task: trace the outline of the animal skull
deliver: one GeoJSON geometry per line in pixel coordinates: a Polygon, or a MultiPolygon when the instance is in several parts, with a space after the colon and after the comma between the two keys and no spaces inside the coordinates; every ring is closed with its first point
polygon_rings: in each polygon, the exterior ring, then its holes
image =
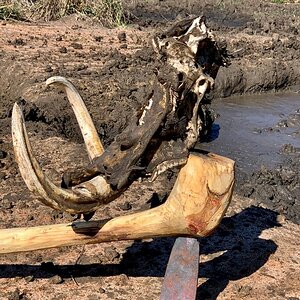
{"type": "Polygon", "coordinates": [[[47,85],[58,85],[64,88],[80,127],[91,163],[87,166],[65,173],[62,184],[64,188],[55,186],[42,170],[33,154],[27,134],[23,115],[20,106],[15,102],[12,114],[12,132],[15,155],[21,174],[29,189],[40,196],[41,201],[52,208],[73,213],[85,213],[92,212],[115,199],[135,180],[139,177],[149,177],[152,181],[160,174],[169,168],[184,165],[187,161],[189,152],[194,146],[203,129],[204,115],[202,104],[206,92],[212,88],[219,67],[224,64],[223,56],[215,41],[213,36],[206,26],[204,17],[199,17],[180,22],[169,30],[153,38],[153,45],[160,66],[152,83],[152,91],[147,104],[143,109],[139,117],[115,139],[108,148],[104,150],[90,116],[79,94],[73,85],[63,77],[52,77],[46,81],[47,85]]]}

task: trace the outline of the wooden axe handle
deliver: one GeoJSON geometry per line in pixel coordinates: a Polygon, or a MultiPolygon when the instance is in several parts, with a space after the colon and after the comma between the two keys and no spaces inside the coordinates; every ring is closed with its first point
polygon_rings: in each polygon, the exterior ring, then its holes
{"type": "Polygon", "coordinates": [[[200,154],[191,154],[186,165],[180,171],[174,186],[166,202],[160,206],[149,210],[98,222],[93,221],[82,224],[74,223],[21,228],[5,229],[0,229],[0,254],[27,251],[57,247],[125,240],[143,239],[156,237],[179,236],[201,237],[209,235],[219,224],[226,211],[231,199],[234,180],[234,162],[230,159],[210,153],[206,155],[200,154]]]}

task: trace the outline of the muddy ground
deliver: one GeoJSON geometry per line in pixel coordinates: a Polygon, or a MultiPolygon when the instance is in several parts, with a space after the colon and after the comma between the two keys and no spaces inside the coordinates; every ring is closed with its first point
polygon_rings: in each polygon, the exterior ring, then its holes
{"type": "MultiPolygon", "coordinates": [[[[300,3],[275,4],[267,1],[203,1],[183,1],[179,4],[175,1],[162,1],[133,1],[128,4],[130,23],[126,28],[108,29],[91,20],[76,16],[72,16],[50,23],[29,24],[7,21],[0,24],[0,228],[69,222],[73,216],[53,211],[39,203],[27,189],[19,173],[13,155],[10,131],[10,119],[13,103],[18,100],[24,104],[26,122],[32,144],[39,161],[48,175],[59,183],[63,171],[70,167],[86,163],[87,157],[75,119],[63,93],[57,89],[45,87],[45,80],[54,75],[65,76],[77,86],[91,114],[100,135],[107,146],[115,135],[124,129],[130,121],[130,117],[145,101],[138,88],[146,83],[152,69],[151,51],[149,40],[153,34],[177,20],[193,14],[205,14],[209,25],[220,39],[226,43],[231,57],[231,66],[220,70],[216,82],[214,93],[215,98],[249,93],[274,92],[285,90],[299,91],[300,81],[300,40],[298,31],[300,27],[300,3]]],[[[221,227],[213,236],[201,240],[200,270],[197,299],[299,299],[300,262],[299,245],[300,236],[299,223],[299,149],[286,145],[283,150],[287,156],[287,163],[270,170],[257,165],[257,171],[246,176],[238,185],[231,205],[221,227]]],[[[151,240],[72,247],[0,256],[0,299],[159,299],[160,290],[168,258],[174,239],[157,239],[151,240]]],[[[98,211],[94,218],[99,219],[120,215],[149,207],[154,192],[160,197],[170,190],[174,177],[171,171],[152,185],[136,183],[118,200],[98,211]]],[[[295,112],[291,112],[291,118],[282,121],[278,126],[295,126],[295,132],[299,131],[299,118],[292,116],[295,112]]]]}

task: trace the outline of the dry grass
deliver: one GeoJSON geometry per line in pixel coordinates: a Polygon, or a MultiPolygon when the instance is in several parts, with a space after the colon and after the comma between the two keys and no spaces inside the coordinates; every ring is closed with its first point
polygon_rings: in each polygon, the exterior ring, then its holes
{"type": "Polygon", "coordinates": [[[26,20],[26,12],[27,12],[31,5],[29,1],[25,0],[19,0],[21,1],[13,0],[3,0],[1,1],[0,2],[0,19],[9,19],[26,20]]]}
{"type": "Polygon", "coordinates": [[[121,0],[60,0],[2,0],[0,3],[0,19],[12,19],[32,21],[43,20],[45,21],[56,20],[64,16],[75,13],[99,20],[103,25],[112,27],[117,26],[121,26],[125,24],[125,19],[123,5],[121,0]]]}

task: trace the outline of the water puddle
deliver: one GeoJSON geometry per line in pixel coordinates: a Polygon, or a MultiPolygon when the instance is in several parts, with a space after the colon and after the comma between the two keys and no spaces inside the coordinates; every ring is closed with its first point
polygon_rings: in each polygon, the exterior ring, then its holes
{"type": "Polygon", "coordinates": [[[300,147],[299,126],[280,128],[275,124],[283,120],[300,108],[300,95],[295,93],[283,94],[267,94],[256,96],[242,96],[238,97],[214,100],[212,107],[220,116],[216,120],[208,142],[201,143],[200,148],[204,150],[211,151],[234,159],[237,163],[238,169],[249,172],[259,169],[261,165],[272,167],[281,162],[285,157],[282,153],[282,146],[289,143],[295,147],[300,147]]]}

